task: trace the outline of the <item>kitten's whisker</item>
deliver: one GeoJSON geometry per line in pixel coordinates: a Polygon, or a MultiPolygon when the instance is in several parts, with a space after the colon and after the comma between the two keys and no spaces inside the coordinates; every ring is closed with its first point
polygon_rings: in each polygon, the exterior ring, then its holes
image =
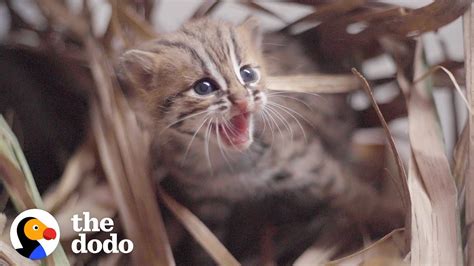
{"type": "Polygon", "coordinates": [[[221,154],[229,167],[232,172],[233,170],[233,168],[228,159],[223,148],[222,149],[222,145],[220,133],[218,127],[219,126],[215,126],[215,131],[217,138],[218,146],[221,153],[221,154]]]}
{"type": "MultiPolygon", "coordinates": [[[[228,128],[230,130],[232,134],[235,134],[236,132],[234,129],[233,125],[229,123],[231,122],[227,121],[229,120],[223,119],[223,129],[226,133],[228,128]]],[[[228,135],[227,137],[230,139],[228,135]]]]}
{"type": "Polygon", "coordinates": [[[303,127],[299,121],[292,113],[285,109],[277,105],[274,105],[275,108],[279,108],[280,109],[286,113],[293,118],[298,125],[302,133],[305,140],[306,143],[307,141],[307,137],[305,131],[303,127]]]}
{"type": "Polygon", "coordinates": [[[271,134],[272,138],[271,147],[272,147],[274,140],[274,129],[272,124],[270,123],[267,112],[266,113],[265,109],[262,109],[262,110],[261,114],[265,124],[268,123],[268,126],[270,129],[271,134]]]}
{"type": "Polygon", "coordinates": [[[272,92],[267,92],[267,95],[272,95],[289,94],[303,94],[317,97],[322,99],[325,100],[325,98],[321,95],[317,93],[307,92],[295,91],[291,91],[273,90],[269,90],[272,92]]]}
{"type": "Polygon", "coordinates": [[[306,103],[300,99],[298,99],[298,98],[285,95],[281,95],[277,94],[278,95],[271,95],[266,98],[285,98],[292,99],[302,104],[306,107],[311,111],[313,111],[313,109],[306,103]]]}
{"type": "Polygon", "coordinates": [[[267,93],[268,95],[279,94],[295,94],[297,93],[302,94],[306,94],[321,97],[321,95],[317,93],[312,92],[298,91],[279,90],[278,90],[268,90],[271,91],[267,93]]]}
{"type": "Polygon", "coordinates": [[[229,129],[230,133],[234,135],[235,135],[239,134],[237,130],[234,126],[229,120],[222,116],[222,117],[224,124],[224,129],[229,129]]]}
{"type": "Polygon", "coordinates": [[[284,117],[284,116],[275,109],[273,109],[271,104],[269,102],[268,105],[268,110],[272,112],[273,112],[277,119],[281,120],[280,121],[286,128],[290,133],[290,137],[293,142],[294,136],[293,131],[287,120],[284,117]]]}
{"type": "Polygon", "coordinates": [[[166,107],[161,105],[157,105],[157,109],[158,108],[164,112],[162,113],[169,113],[169,111],[164,111],[168,109],[166,107]]]}
{"type": "Polygon", "coordinates": [[[269,104],[275,106],[275,107],[278,106],[281,108],[285,109],[300,117],[302,119],[309,125],[314,129],[315,129],[315,127],[311,121],[310,121],[305,117],[298,112],[293,109],[283,105],[273,102],[269,102],[269,104]]]}
{"type": "Polygon", "coordinates": [[[211,119],[208,123],[205,136],[205,151],[210,172],[211,176],[213,175],[212,163],[211,163],[209,147],[210,135],[211,131],[210,129],[212,125],[213,118],[211,118],[211,119]]]}
{"type": "Polygon", "coordinates": [[[229,120],[224,119],[225,128],[226,126],[230,131],[230,133],[234,135],[238,134],[237,130],[229,120]]]}
{"type": "Polygon", "coordinates": [[[261,112],[259,113],[263,122],[263,128],[261,132],[262,137],[263,136],[265,132],[267,125],[267,120],[266,122],[264,114],[265,113],[261,112]]]}
{"type": "Polygon", "coordinates": [[[278,43],[263,42],[264,45],[268,45],[277,46],[285,47],[286,45],[278,43]]]}
{"type": "Polygon", "coordinates": [[[206,122],[210,119],[209,115],[208,115],[204,117],[203,121],[195,132],[190,141],[189,144],[188,144],[182,160],[181,165],[183,165],[185,161],[190,149],[195,138],[199,132],[206,122]]]}
{"type": "Polygon", "coordinates": [[[272,115],[272,114],[269,110],[268,108],[270,107],[267,104],[264,109],[265,111],[268,115],[269,118],[272,122],[277,128],[279,132],[281,137],[284,138],[282,131],[275,119],[272,115]],[[268,110],[265,110],[266,109],[268,109],[268,110]]]}
{"type": "Polygon", "coordinates": [[[269,108],[266,106],[263,110],[267,117],[270,123],[269,123],[272,129],[272,134],[274,130],[273,124],[274,126],[275,124],[275,126],[278,130],[280,134],[280,136],[282,136],[283,138],[282,132],[272,115],[268,110],[265,109],[269,108]]]}
{"type": "MultiPolygon", "coordinates": [[[[224,133],[228,139],[228,141],[229,139],[232,146],[233,146],[235,150],[239,150],[231,140],[231,139],[227,132],[227,129],[232,130],[233,125],[229,125],[229,122],[228,121],[224,119],[224,124],[225,124],[223,128],[224,132],[224,133]]],[[[230,133],[236,135],[235,131],[233,132],[230,133]]],[[[241,151],[240,151],[241,153],[243,152],[241,151]]]]}
{"type": "Polygon", "coordinates": [[[189,119],[196,116],[210,112],[207,110],[199,112],[191,114],[175,121],[166,126],[160,133],[160,134],[167,129],[168,129],[174,125],[187,119],[189,119]]]}

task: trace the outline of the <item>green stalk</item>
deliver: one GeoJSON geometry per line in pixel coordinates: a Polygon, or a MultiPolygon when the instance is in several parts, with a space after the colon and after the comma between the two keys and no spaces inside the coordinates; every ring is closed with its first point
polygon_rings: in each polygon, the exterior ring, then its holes
{"type": "MultiPolygon", "coordinates": [[[[44,205],[30,169],[23,153],[17,139],[9,127],[2,115],[0,115],[0,179],[4,185],[15,207],[18,212],[33,208],[44,209],[44,205]]],[[[70,265],[61,244],[59,244],[53,254],[42,262],[42,265],[46,265],[50,266],[57,265],[70,265]]]]}

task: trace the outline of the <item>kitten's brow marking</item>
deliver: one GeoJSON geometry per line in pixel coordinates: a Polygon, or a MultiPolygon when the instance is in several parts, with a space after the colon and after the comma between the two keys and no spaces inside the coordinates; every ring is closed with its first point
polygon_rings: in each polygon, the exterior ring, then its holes
{"type": "Polygon", "coordinates": [[[230,35],[233,46],[234,53],[236,57],[238,63],[242,62],[242,59],[240,51],[240,47],[237,42],[236,39],[236,35],[235,30],[231,28],[230,31],[230,35]]]}
{"type": "Polygon", "coordinates": [[[155,43],[159,45],[165,46],[171,48],[177,48],[185,51],[192,55],[200,64],[203,69],[207,69],[205,62],[197,52],[197,51],[187,44],[182,42],[174,41],[162,40],[160,40],[155,43]]]}
{"type": "MultiPolygon", "coordinates": [[[[227,87],[230,87],[231,83],[227,75],[222,75],[222,73],[225,73],[225,64],[222,63],[228,55],[225,51],[218,49],[220,48],[212,43],[209,43],[209,38],[207,38],[201,34],[187,29],[183,29],[182,32],[187,36],[197,41],[201,45],[203,49],[207,54],[211,62],[215,67],[221,75],[224,80],[227,87]]],[[[223,40],[222,34],[220,28],[217,31],[217,36],[218,40],[223,40]]]]}

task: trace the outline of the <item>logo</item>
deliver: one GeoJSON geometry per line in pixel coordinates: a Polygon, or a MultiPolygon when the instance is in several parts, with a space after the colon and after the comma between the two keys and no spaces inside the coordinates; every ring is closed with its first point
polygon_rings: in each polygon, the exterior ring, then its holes
{"type": "Polygon", "coordinates": [[[99,219],[92,217],[89,212],[83,212],[81,216],[75,213],[71,219],[73,226],[73,230],[78,233],[79,238],[72,241],[71,246],[72,252],[76,254],[83,253],[91,253],[96,254],[102,252],[107,254],[114,253],[122,253],[126,254],[133,251],[134,245],[132,241],[128,239],[123,239],[119,241],[117,234],[112,232],[114,228],[114,222],[112,218],[106,217],[99,219]],[[98,239],[87,239],[86,233],[91,233],[91,232],[95,233],[100,232],[105,232],[109,233],[110,238],[104,240],[103,242],[98,239]]]}
{"type": "Polygon", "coordinates": [[[39,260],[45,258],[53,252],[59,243],[60,233],[58,224],[54,217],[46,211],[38,209],[29,209],[19,214],[13,222],[10,231],[10,239],[12,244],[16,251],[25,257],[34,260],[39,260]]]}

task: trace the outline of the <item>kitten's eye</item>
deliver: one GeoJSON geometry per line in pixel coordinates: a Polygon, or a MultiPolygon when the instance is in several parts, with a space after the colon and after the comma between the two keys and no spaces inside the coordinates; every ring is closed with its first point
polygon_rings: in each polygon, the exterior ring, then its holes
{"type": "Polygon", "coordinates": [[[246,84],[253,83],[259,80],[259,74],[257,70],[249,66],[243,66],[240,70],[240,74],[242,78],[242,79],[246,84]]]}
{"type": "Polygon", "coordinates": [[[215,82],[209,79],[203,79],[196,82],[193,87],[194,91],[199,95],[207,95],[212,93],[217,90],[218,90],[218,86],[215,83],[215,82]]]}

